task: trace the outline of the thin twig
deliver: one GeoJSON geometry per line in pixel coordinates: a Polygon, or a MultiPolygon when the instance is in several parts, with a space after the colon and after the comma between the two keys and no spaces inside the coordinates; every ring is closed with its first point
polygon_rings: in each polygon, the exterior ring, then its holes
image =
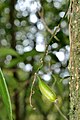
{"type": "MultiPolygon", "coordinates": [[[[46,22],[41,13],[39,12],[38,12],[44,25],[47,31],[48,31],[52,36],[54,32],[50,29],[46,23],[46,22]]],[[[54,36],[54,38],[58,41],[60,40],[56,37],[58,36],[54,36]]]]}
{"type": "Polygon", "coordinates": [[[49,28],[45,21],[45,20],[43,16],[43,7],[41,12],[38,11],[38,13],[46,29],[51,35],[53,34],[52,30],[49,28]]]}
{"type": "Polygon", "coordinates": [[[34,94],[33,87],[36,79],[36,75],[37,75],[35,72],[34,77],[33,82],[32,82],[30,95],[29,99],[30,105],[34,110],[37,108],[33,107],[32,102],[32,95],[34,94]]]}
{"type": "Polygon", "coordinates": [[[56,108],[62,117],[66,120],[69,120],[67,118],[62,112],[59,108],[56,102],[54,102],[56,108]]]}
{"type": "MultiPolygon", "coordinates": [[[[45,19],[44,18],[44,13],[43,6],[40,12],[39,10],[38,13],[46,29],[52,36],[54,33],[48,26],[46,23],[45,19]]],[[[69,4],[68,2],[67,8],[64,15],[60,20],[59,24],[58,25],[60,29],[60,24],[62,20],[66,17],[69,10],[69,4]]],[[[53,37],[58,41],[59,41],[59,40],[56,35],[56,33],[53,37]]]]}

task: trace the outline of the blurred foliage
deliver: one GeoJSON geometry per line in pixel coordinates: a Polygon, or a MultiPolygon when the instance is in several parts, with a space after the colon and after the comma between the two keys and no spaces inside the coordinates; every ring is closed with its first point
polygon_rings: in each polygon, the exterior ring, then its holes
{"type": "MultiPolygon", "coordinates": [[[[43,96],[42,96],[39,90],[37,78],[34,84],[33,89],[35,92],[32,97],[32,105],[37,109],[35,110],[30,106],[30,102],[29,97],[30,97],[32,81],[33,81],[35,72],[39,72],[38,73],[43,80],[53,89],[54,89],[57,96],[59,102],[58,105],[60,109],[65,115],[68,119],[69,111],[69,89],[68,87],[69,79],[66,77],[70,75],[69,74],[67,67],[68,66],[69,54],[69,45],[68,26],[68,22],[67,17],[63,18],[63,14],[67,11],[68,7],[68,1],[64,0],[40,0],[40,3],[42,7],[43,11],[43,20],[44,18],[46,24],[53,33],[59,23],[60,25],[60,29],[58,30],[56,35],[59,40],[58,42],[54,37],[53,37],[51,42],[49,43],[51,36],[52,36],[48,31],[43,23],[43,21],[39,15],[38,11],[36,10],[37,21],[34,23],[35,18],[31,19],[30,20],[30,15],[35,12],[31,11],[30,13],[29,9],[21,11],[16,4],[20,3],[20,0],[16,1],[17,0],[0,0],[0,67],[2,68],[6,81],[9,90],[12,103],[13,112],[13,116],[14,120],[64,120],[57,110],[53,104],[46,100],[47,99],[43,96]],[[49,44],[48,49],[48,54],[46,54],[42,47],[37,45],[43,45],[47,46],[45,45],[49,44]],[[59,58],[59,53],[61,52],[63,56],[65,60],[61,60],[61,58],[59,58]],[[43,66],[40,65],[42,65],[41,60],[42,58],[43,60],[43,66]]],[[[0,120],[7,120],[6,115],[7,117],[7,114],[3,102],[2,104],[2,99],[0,96],[0,120]]],[[[32,0],[31,4],[33,4],[33,11],[34,9],[34,0],[32,0]]],[[[27,1],[29,0],[24,0],[27,1]]]]}

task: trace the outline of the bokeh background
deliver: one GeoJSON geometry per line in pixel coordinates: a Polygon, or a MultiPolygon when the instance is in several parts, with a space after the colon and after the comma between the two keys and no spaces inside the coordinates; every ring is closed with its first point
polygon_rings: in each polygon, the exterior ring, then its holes
{"type": "MultiPolygon", "coordinates": [[[[68,117],[69,113],[69,75],[70,75],[67,66],[68,66],[70,50],[69,44],[69,40],[68,21],[67,17],[63,17],[68,9],[69,1],[67,0],[0,0],[0,67],[2,68],[6,81],[9,91],[12,103],[13,112],[13,116],[14,120],[64,120],[62,116],[59,113],[53,103],[51,103],[43,96],[41,94],[39,90],[38,84],[38,80],[36,79],[33,89],[35,92],[32,97],[32,103],[36,110],[33,109],[30,105],[30,100],[29,100],[31,89],[32,82],[34,78],[34,74],[37,70],[41,64],[40,60],[44,56],[44,60],[43,66],[38,70],[38,73],[41,78],[50,86],[52,90],[54,90],[57,96],[59,103],[58,101],[58,106],[63,113],[68,117]],[[51,33],[53,33],[57,27],[59,25],[60,25],[60,27],[57,32],[55,37],[54,37],[50,43],[49,42],[52,35],[51,33]],[[49,43],[47,56],[46,54],[45,57],[44,54],[46,49],[46,46],[49,43]],[[42,16],[40,16],[39,12],[40,12],[42,16]]],[[[0,98],[0,120],[7,120],[7,112],[5,111],[5,107],[2,101],[1,96],[0,98]]]]}

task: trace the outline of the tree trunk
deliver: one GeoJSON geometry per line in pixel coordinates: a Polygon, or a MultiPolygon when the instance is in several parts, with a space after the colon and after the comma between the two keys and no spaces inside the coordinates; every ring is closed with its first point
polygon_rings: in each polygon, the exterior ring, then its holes
{"type": "Polygon", "coordinates": [[[70,21],[69,28],[70,36],[69,34],[70,38],[70,60],[69,64],[71,76],[70,85],[70,112],[69,116],[70,120],[80,120],[80,0],[70,0],[70,21]]]}

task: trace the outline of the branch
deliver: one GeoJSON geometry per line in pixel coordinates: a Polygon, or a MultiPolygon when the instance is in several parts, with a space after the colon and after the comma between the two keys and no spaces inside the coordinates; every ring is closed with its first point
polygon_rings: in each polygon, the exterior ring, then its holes
{"type": "Polygon", "coordinates": [[[39,10],[38,13],[47,31],[52,35],[53,34],[52,30],[48,27],[43,16],[43,7],[41,13],[39,10]]]}
{"type": "MultiPolygon", "coordinates": [[[[53,31],[50,29],[46,23],[46,22],[43,15],[44,14],[43,9],[43,7],[41,13],[39,10],[38,13],[47,31],[52,35],[53,35],[53,31]]],[[[58,36],[54,36],[54,38],[58,41],[60,40],[56,37],[58,36]]]]}
{"type": "Polygon", "coordinates": [[[31,91],[29,99],[30,105],[34,110],[37,108],[33,107],[32,102],[32,96],[34,93],[33,88],[36,78],[36,74],[35,72],[34,77],[31,87],[31,91]]]}

